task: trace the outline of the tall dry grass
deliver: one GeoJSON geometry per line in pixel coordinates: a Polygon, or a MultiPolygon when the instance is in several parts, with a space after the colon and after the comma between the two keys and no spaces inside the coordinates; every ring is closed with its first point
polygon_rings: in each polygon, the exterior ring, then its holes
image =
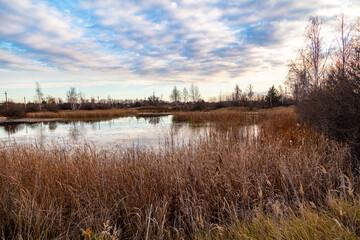
{"type": "Polygon", "coordinates": [[[206,112],[202,111],[188,112],[177,112],[173,114],[173,122],[187,122],[194,126],[203,124],[209,122],[213,123],[219,128],[223,129],[227,129],[231,127],[237,127],[260,123],[261,117],[258,112],[247,112],[241,108],[237,109],[233,108],[234,109],[224,109],[214,110],[206,112]]]}
{"type": "Polygon", "coordinates": [[[76,111],[68,110],[64,110],[56,112],[33,112],[27,113],[27,117],[32,118],[60,118],[68,120],[75,119],[108,119],[118,117],[123,117],[127,116],[136,115],[137,111],[133,109],[108,109],[104,110],[74,110],[76,111]]]}
{"type": "Polygon", "coordinates": [[[135,109],[140,112],[147,113],[164,113],[168,112],[179,111],[176,108],[167,106],[144,106],[140,107],[136,107],[135,109]]]}
{"type": "MultiPolygon", "coordinates": [[[[157,149],[142,150],[138,148],[108,151],[97,150],[89,145],[73,149],[57,147],[51,149],[41,146],[26,146],[16,145],[1,148],[0,161],[0,233],[3,238],[50,239],[75,239],[80,238],[93,239],[117,237],[121,239],[172,239],[195,238],[264,238],[271,226],[274,231],[278,225],[287,234],[302,221],[310,227],[308,217],[317,223],[317,216],[331,227],[337,226],[338,232],[354,236],[359,233],[359,214],[354,217],[344,217],[348,212],[340,214],[338,222],[328,220],[329,216],[320,209],[331,209],[327,212],[337,212],[342,202],[350,202],[347,206],[353,206],[359,189],[349,163],[349,151],[346,146],[330,140],[305,126],[297,126],[295,116],[291,109],[266,112],[257,140],[244,139],[232,134],[228,135],[220,134],[216,131],[192,144],[175,147],[167,146],[157,149]],[[263,215],[264,225],[254,224],[263,215]],[[313,216],[311,211],[302,212],[310,207],[317,209],[313,216]],[[274,218],[278,219],[273,225],[266,225],[274,218]],[[341,200],[337,206],[336,199],[341,200]]],[[[283,235],[278,231],[274,238],[279,240],[283,235]]]]}
{"type": "Polygon", "coordinates": [[[195,236],[194,239],[295,239],[359,239],[359,234],[360,226],[359,222],[360,218],[360,202],[358,198],[351,201],[346,201],[337,199],[328,198],[329,207],[323,209],[319,209],[308,206],[303,206],[298,213],[289,210],[284,218],[282,211],[280,214],[265,214],[261,212],[257,212],[251,220],[246,222],[240,221],[229,227],[224,227],[218,226],[210,233],[203,233],[195,236]]]}

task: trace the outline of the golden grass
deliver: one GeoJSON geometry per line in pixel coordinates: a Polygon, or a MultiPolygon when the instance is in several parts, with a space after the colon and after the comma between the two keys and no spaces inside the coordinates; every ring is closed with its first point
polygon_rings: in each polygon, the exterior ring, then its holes
{"type": "Polygon", "coordinates": [[[92,146],[73,148],[14,145],[2,148],[0,155],[0,234],[5,238],[47,239],[51,238],[78,239],[84,237],[88,239],[109,239],[115,235],[120,239],[181,239],[185,238],[244,239],[265,239],[270,232],[274,239],[308,239],[333,237],[338,233],[341,239],[359,236],[359,209],[356,214],[348,212],[360,206],[356,200],[358,185],[350,167],[348,147],[330,140],[305,126],[296,126],[296,118],[291,108],[263,112],[263,120],[258,138],[251,141],[235,134],[226,135],[214,130],[195,143],[178,147],[164,146],[160,149],[144,150],[136,148],[108,151],[98,150],[92,146]],[[340,205],[344,209],[342,214],[337,213],[340,205]]]}
{"type": "Polygon", "coordinates": [[[133,109],[109,109],[105,110],[77,110],[73,111],[69,110],[65,110],[56,112],[35,112],[27,113],[27,117],[30,118],[60,118],[68,120],[75,119],[108,119],[118,117],[123,117],[127,116],[136,115],[137,111],[133,109]]]}
{"type": "Polygon", "coordinates": [[[299,213],[289,212],[284,216],[275,214],[267,215],[261,212],[257,212],[255,216],[249,221],[240,221],[230,227],[215,226],[213,230],[209,233],[204,233],[194,236],[194,239],[282,239],[344,239],[359,239],[359,224],[360,218],[359,214],[360,204],[359,198],[349,202],[337,199],[329,200],[330,207],[327,209],[315,209],[310,206],[303,205],[299,213]],[[330,203],[335,201],[347,210],[354,210],[355,214],[350,211],[342,212],[337,204],[333,205],[330,203]],[[350,218],[352,221],[344,221],[344,218],[350,218]]]}
{"type": "Polygon", "coordinates": [[[202,124],[208,122],[216,123],[217,126],[225,128],[231,126],[242,126],[251,124],[255,124],[259,122],[259,114],[256,112],[246,112],[241,109],[240,110],[228,109],[221,109],[217,110],[213,110],[208,112],[201,111],[189,112],[177,112],[173,114],[173,122],[188,122],[193,125],[202,124]]]}
{"type": "Polygon", "coordinates": [[[210,111],[206,112],[205,111],[183,112],[175,112],[173,115],[173,122],[187,122],[194,126],[203,124],[209,122],[214,123],[218,128],[225,129],[236,127],[240,127],[248,125],[259,124],[259,123],[272,118],[274,116],[279,116],[291,114],[294,119],[293,109],[292,107],[288,108],[280,107],[275,109],[262,109],[258,111],[250,111],[246,108],[242,107],[229,107],[210,111]]]}
{"type": "Polygon", "coordinates": [[[173,107],[163,106],[144,106],[143,107],[139,107],[135,108],[137,111],[142,112],[159,113],[168,112],[173,112],[175,109],[173,107]]]}

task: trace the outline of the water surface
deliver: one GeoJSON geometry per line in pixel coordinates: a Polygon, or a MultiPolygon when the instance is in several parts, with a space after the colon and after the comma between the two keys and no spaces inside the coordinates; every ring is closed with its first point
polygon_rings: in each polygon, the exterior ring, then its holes
{"type": "Polygon", "coordinates": [[[102,121],[87,121],[65,122],[30,123],[12,124],[8,124],[0,126],[0,140],[6,144],[16,143],[25,144],[31,143],[44,144],[72,144],[79,145],[85,142],[94,144],[98,146],[105,147],[123,146],[126,147],[135,145],[138,146],[154,146],[164,144],[177,144],[191,140],[204,134],[207,130],[206,125],[196,128],[192,127],[187,123],[173,123],[171,115],[158,117],[125,117],[102,121]]]}
{"type": "MultiPolygon", "coordinates": [[[[128,147],[137,146],[142,147],[171,146],[190,143],[202,137],[206,137],[211,129],[211,124],[207,124],[199,125],[195,127],[183,122],[179,123],[173,122],[171,114],[167,116],[151,117],[126,117],[109,120],[99,121],[54,122],[40,123],[32,123],[8,124],[0,126],[0,141],[7,145],[12,144],[15,142],[21,144],[43,144],[68,146],[81,145],[85,143],[90,143],[103,148],[124,147],[128,147]]],[[[256,137],[258,129],[257,125],[245,126],[239,134],[250,139],[256,137]]]]}

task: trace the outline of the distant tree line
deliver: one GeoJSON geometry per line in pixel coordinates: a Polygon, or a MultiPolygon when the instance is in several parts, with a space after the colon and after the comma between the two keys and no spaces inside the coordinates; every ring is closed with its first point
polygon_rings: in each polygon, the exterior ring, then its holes
{"type": "Polygon", "coordinates": [[[46,97],[40,85],[37,81],[35,87],[35,95],[32,101],[22,103],[15,103],[10,100],[0,106],[0,115],[10,117],[25,117],[27,112],[49,111],[70,110],[93,110],[100,109],[123,108],[171,106],[185,110],[198,110],[213,109],[232,106],[258,108],[279,106],[292,104],[292,99],[286,96],[281,86],[277,89],[273,86],[269,89],[268,93],[263,95],[255,94],[253,85],[249,85],[246,91],[242,91],[236,83],[233,93],[227,94],[220,94],[218,99],[214,97],[206,101],[202,99],[198,85],[191,84],[189,88],[184,87],[181,91],[175,85],[169,97],[170,102],[163,100],[163,96],[158,96],[154,93],[148,97],[143,99],[126,99],[124,100],[114,99],[109,96],[105,99],[92,97],[89,99],[85,98],[84,94],[74,87],[70,87],[66,94],[66,100],[48,95],[46,97]]]}
{"type": "Polygon", "coordinates": [[[257,94],[254,92],[254,88],[251,83],[244,92],[240,87],[236,84],[232,93],[224,94],[220,93],[218,98],[214,97],[209,98],[207,102],[202,99],[199,90],[198,86],[192,84],[189,90],[185,87],[182,92],[175,85],[169,97],[171,101],[171,104],[177,107],[186,107],[193,110],[209,109],[234,106],[237,107],[264,108],[269,107],[284,106],[288,106],[294,104],[294,100],[291,95],[288,95],[282,86],[279,86],[277,90],[274,86],[271,86],[266,94],[257,94]]]}

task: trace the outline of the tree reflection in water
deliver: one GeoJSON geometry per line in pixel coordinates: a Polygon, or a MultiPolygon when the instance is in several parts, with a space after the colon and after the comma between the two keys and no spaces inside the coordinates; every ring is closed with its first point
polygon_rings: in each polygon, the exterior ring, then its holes
{"type": "Polygon", "coordinates": [[[6,124],[2,126],[4,129],[4,130],[9,136],[14,134],[18,132],[23,129],[24,129],[25,125],[23,124],[6,124]]]}
{"type": "MultiPolygon", "coordinates": [[[[140,145],[147,146],[151,146],[158,145],[159,142],[165,142],[172,146],[176,145],[187,144],[195,139],[202,137],[208,137],[209,133],[213,133],[216,131],[209,131],[214,127],[209,123],[193,126],[186,122],[174,122],[171,115],[164,116],[157,114],[145,114],[145,116],[119,118],[117,119],[98,121],[99,120],[91,121],[59,122],[15,124],[0,126],[0,136],[4,141],[15,140],[19,142],[25,142],[48,143],[65,140],[69,142],[73,142],[80,143],[84,141],[90,141],[102,146],[108,147],[118,143],[127,143],[137,141],[140,145]]],[[[236,132],[241,136],[245,134],[255,135],[251,128],[236,132]]]]}
{"type": "Polygon", "coordinates": [[[157,116],[139,116],[135,118],[138,120],[143,118],[146,122],[147,122],[153,125],[156,125],[160,123],[161,119],[161,117],[157,116]]]}
{"type": "Polygon", "coordinates": [[[160,123],[160,117],[150,117],[149,119],[148,117],[148,122],[153,125],[156,125],[160,123]]]}
{"type": "Polygon", "coordinates": [[[84,135],[85,133],[84,122],[71,122],[70,125],[71,125],[69,129],[69,134],[68,134],[72,141],[78,141],[80,137],[84,135]]]}
{"type": "Polygon", "coordinates": [[[49,122],[49,130],[52,132],[54,132],[58,126],[58,123],[56,122],[49,122]]]}

